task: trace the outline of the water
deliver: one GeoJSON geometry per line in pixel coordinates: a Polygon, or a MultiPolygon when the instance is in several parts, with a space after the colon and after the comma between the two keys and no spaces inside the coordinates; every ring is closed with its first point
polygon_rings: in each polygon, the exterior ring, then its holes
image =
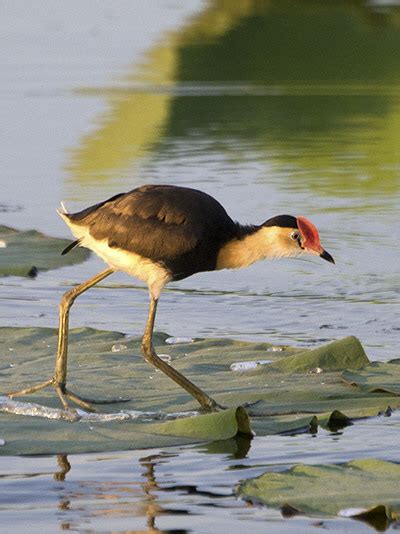
{"type": "Polygon", "coordinates": [[[343,431],[330,434],[323,431],[316,436],[307,435],[291,437],[272,436],[253,440],[231,440],[200,446],[98,454],[49,457],[16,458],[2,466],[2,495],[0,532],[55,532],[59,530],[70,530],[78,532],[178,532],[194,532],[215,533],[227,528],[234,532],[244,532],[249,529],[260,534],[270,528],[274,532],[310,532],[315,527],[335,532],[371,532],[371,527],[353,520],[299,517],[284,521],[278,511],[248,505],[233,494],[236,486],[242,479],[260,475],[268,464],[275,470],[285,469],[297,462],[313,464],[348,460],[373,454],[379,457],[400,461],[398,447],[393,450],[392,443],[398,436],[400,420],[399,415],[388,418],[362,422],[343,431]],[[382,455],[382,449],[391,450],[382,455]]]}
{"type": "MultiPolygon", "coordinates": [[[[336,267],[315,258],[262,263],[245,270],[198,275],[168,287],[158,308],[157,327],[175,337],[219,336],[309,346],[353,334],[361,339],[371,359],[384,360],[397,357],[400,320],[397,228],[400,182],[399,7],[397,2],[336,2],[333,6],[321,1],[277,0],[266,3],[184,0],[94,2],[59,4],[18,0],[8,4],[0,20],[0,116],[1,120],[0,223],[23,229],[34,228],[52,235],[69,237],[68,230],[54,212],[62,198],[70,210],[76,210],[143,183],[171,183],[199,188],[217,197],[233,217],[243,222],[260,222],[278,213],[308,216],[318,227],[325,247],[336,259],[336,267]]],[[[0,462],[5,481],[19,495],[2,509],[2,525],[21,533],[35,515],[35,528],[57,528],[121,530],[146,528],[144,509],[156,506],[144,489],[146,468],[138,453],[73,457],[65,485],[52,479],[56,458],[13,459],[0,462]],[[106,500],[115,490],[118,494],[109,509],[106,500]],[[126,481],[130,498],[124,501],[126,481]]],[[[69,287],[102,269],[101,261],[93,257],[85,264],[40,274],[37,279],[3,278],[0,282],[0,323],[9,326],[56,326],[59,296],[69,287]]],[[[274,451],[295,447],[300,452],[286,461],[339,461],[362,454],[376,454],[399,461],[391,441],[396,435],[389,422],[347,430],[342,436],[254,439],[248,457],[250,463],[267,462],[280,462],[274,451]],[[337,445],[328,458],[321,453],[328,442],[337,445]],[[386,432],[387,442],[373,442],[375,428],[381,437],[386,432]],[[306,451],[317,442],[319,453],[306,451]]],[[[184,490],[155,489],[157,507],[186,509],[186,513],[161,513],[156,528],[211,531],[210,516],[216,525],[228,525],[235,533],[270,520],[272,528],[283,525],[276,512],[250,509],[230,496],[220,499],[184,490]]],[[[147,289],[125,275],[116,275],[82,297],[74,308],[71,323],[138,334],[143,330],[148,302],[147,289]]],[[[210,472],[218,473],[228,494],[241,476],[252,476],[253,470],[231,476],[230,456],[183,448],[160,452],[162,460],[155,471],[183,486],[207,486],[210,472]]],[[[283,523],[287,532],[310,528],[306,519],[283,523]]],[[[350,528],[348,521],[336,520],[331,528],[350,528]]],[[[351,521],[351,531],[365,528],[351,521]]]]}

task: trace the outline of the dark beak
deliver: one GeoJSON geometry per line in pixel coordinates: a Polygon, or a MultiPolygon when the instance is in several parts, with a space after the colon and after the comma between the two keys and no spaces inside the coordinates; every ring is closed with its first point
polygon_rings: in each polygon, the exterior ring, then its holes
{"type": "Polygon", "coordinates": [[[334,264],[335,264],[335,262],[332,256],[325,250],[323,250],[323,251],[320,255],[321,258],[325,260],[334,264]]]}

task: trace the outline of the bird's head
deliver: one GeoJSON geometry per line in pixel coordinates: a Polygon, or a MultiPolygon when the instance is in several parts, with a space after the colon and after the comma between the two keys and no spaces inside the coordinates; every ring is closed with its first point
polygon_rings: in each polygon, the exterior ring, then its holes
{"type": "Polygon", "coordinates": [[[321,245],[318,231],[314,224],[304,217],[300,216],[296,217],[288,215],[279,215],[268,220],[262,225],[268,232],[270,242],[276,252],[275,256],[296,256],[305,253],[316,255],[329,262],[335,263],[333,258],[321,245]]]}

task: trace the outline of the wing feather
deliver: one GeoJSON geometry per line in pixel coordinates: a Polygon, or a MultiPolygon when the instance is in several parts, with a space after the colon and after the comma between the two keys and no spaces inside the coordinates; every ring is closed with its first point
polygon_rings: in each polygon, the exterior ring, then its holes
{"type": "Polygon", "coordinates": [[[100,240],[107,239],[109,246],[131,251],[156,261],[167,261],[189,253],[210,240],[217,242],[233,231],[235,224],[220,204],[212,197],[202,192],[192,189],[173,186],[147,185],[117,196],[69,217],[74,223],[86,226],[93,237],[100,240]]]}

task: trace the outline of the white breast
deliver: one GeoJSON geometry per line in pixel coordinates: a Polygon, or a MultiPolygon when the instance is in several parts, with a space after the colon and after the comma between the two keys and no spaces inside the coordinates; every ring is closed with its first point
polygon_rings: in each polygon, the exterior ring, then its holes
{"type": "Polygon", "coordinates": [[[70,228],[74,236],[80,240],[80,246],[83,246],[93,251],[111,267],[117,271],[122,271],[141,280],[147,284],[151,294],[154,298],[158,299],[163,288],[172,278],[171,273],[159,264],[137,254],[120,248],[110,247],[108,244],[108,239],[98,240],[92,237],[86,227],[73,224],[63,213],[59,214],[70,228]]]}

